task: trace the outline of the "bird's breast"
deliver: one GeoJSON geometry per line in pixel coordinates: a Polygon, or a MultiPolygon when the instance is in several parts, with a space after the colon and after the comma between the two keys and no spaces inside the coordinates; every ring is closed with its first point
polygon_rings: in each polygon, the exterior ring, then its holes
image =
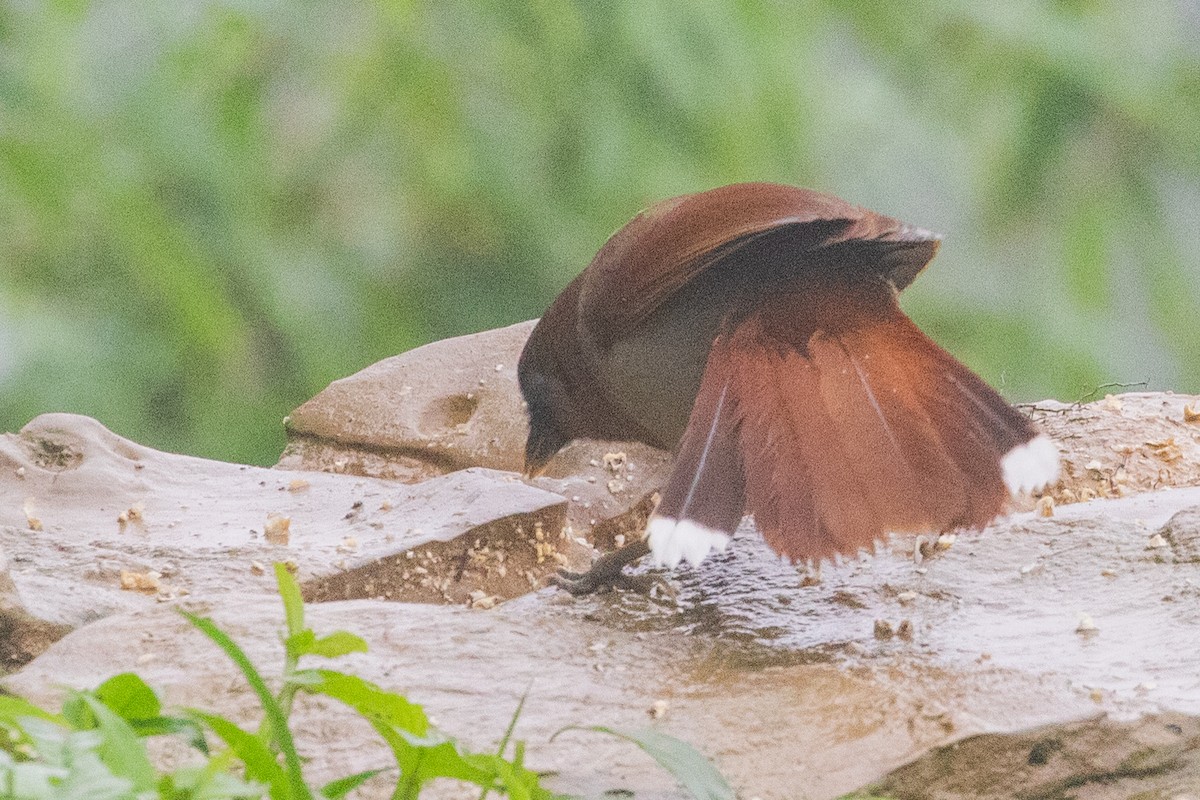
{"type": "Polygon", "coordinates": [[[599,356],[597,363],[602,385],[609,390],[610,398],[636,425],[656,439],[646,443],[665,449],[674,449],[683,434],[697,394],[711,348],[722,322],[732,306],[732,300],[710,286],[701,285],[684,289],[599,356]]]}

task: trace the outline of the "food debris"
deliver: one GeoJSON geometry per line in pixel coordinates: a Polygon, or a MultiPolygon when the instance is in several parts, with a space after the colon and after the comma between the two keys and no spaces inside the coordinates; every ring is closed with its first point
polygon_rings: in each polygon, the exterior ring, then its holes
{"type": "Polygon", "coordinates": [[[299,478],[293,480],[288,484],[287,489],[290,492],[297,492],[305,490],[310,487],[310,483],[304,479],[299,478]]]}
{"type": "Polygon", "coordinates": [[[1146,441],[1145,445],[1153,450],[1153,455],[1165,462],[1170,463],[1182,459],[1182,451],[1176,443],[1174,437],[1169,437],[1162,440],[1146,441]]]}
{"type": "Polygon", "coordinates": [[[39,531],[43,530],[42,521],[35,514],[35,499],[31,497],[26,499],[23,505],[23,510],[27,520],[28,529],[34,531],[39,531]]]}
{"type": "Polygon", "coordinates": [[[897,637],[906,641],[911,641],[913,637],[913,625],[910,619],[905,619],[901,621],[896,630],[897,637]]]}
{"type": "Polygon", "coordinates": [[[612,452],[608,453],[603,456],[603,464],[610,472],[617,473],[626,465],[628,458],[626,453],[622,451],[620,452],[612,452]]]}
{"type": "Polygon", "coordinates": [[[1082,634],[1093,634],[1098,632],[1099,628],[1089,614],[1081,613],[1079,616],[1079,621],[1075,632],[1082,634]]]}
{"type": "Polygon", "coordinates": [[[351,552],[357,549],[358,545],[358,541],[356,537],[348,536],[343,539],[341,544],[337,546],[336,551],[344,553],[351,552]]]}
{"type": "Polygon", "coordinates": [[[1037,502],[1035,508],[1035,512],[1038,517],[1049,518],[1054,516],[1054,509],[1055,505],[1053,497],[1049,495],[1043,495],[1037,502]]]}
{"type": "Polygon", "coordinates": [[[276,514],[269,514],[264,529],[264,537],[269,543],[284,546],[288,545],[290,538],[290,517],[276,514]]]}
{"type": "Polygon", "coordinates": [[[660,699],[653,702],[651,708],[647,710],[648,716],[652,719],[661,719],[666,716],[669,708],[669,704],[667,700],[660,699]]]}
{"type": "Polygon", "coordinates": [[[1168,543],[1164,537],[1159,533],[1155,533],[1148,541],[1147,545],[1147,549],[1158,549],[1167,547],[1168,543]]]}
{"type": "Polygon", "coordinates": [[[123,531],[127,524],[132,523],[139,524],[144,522],[144,503],[138,502],[125,511],[121,512],[117,519],[119,528],[123,531]]]}
{"type": "Polygon", "coordinates": [[[1086,470],[1093,472],[1101,472],[1103,468],[1102,464],[1098,459],[1094,459],[1085,466],[1086,470]]]}
{"type": "Polygon", "coordinates": [[[160,582],[161,574],[155,571],[139,572],[123,570],[120,573],[120,585],[122,590],[149,592],[157,592],[160,588],[160,582]]]}
{"type": "Polygon", "coordinates": [[[1109,568],[1105,568],[1100,571],[1100,576],[1108,578],[1114,578],[1118,575],[1115,569],[1109,568]]]}
{"type": "Polygon", "coordinates": [[[265,574],[265,566],[260,562],[255,560],[250,562],[250,568],[251,574],[258,576],[265,574]]]}
{"type": "Polygon", "coordinates": [[[1198,410],[1189,404],[1185,404],[1183,411],[1183,417],[1185,422],[1190,423],[1200,422],[1200,410],[1198,410]]]}
{"type": "Polygon", "coordinates": [[[905,591],[898,594],[896,599],[902,604],[905,605],[911,604],[918,596],[917,592],[913,591],[905,591]]]}
{"type": "Polygon", "coordinates": [[[17,478],[22,479],[25,477],[26,471],[24,466],[17,468],[15,472],[17,478]]]}
{"type": "Polygon", "coordinates": [[[485,592],[477,589],[472,591],[469,596],[468,606],[473,609],[487,610],[494,608],[501,599],[495,595],[489,595],[485,592]]]}
{"type": "Polygon", "coordinates": [[[613,479],[608,481],[607,485],[608,491],[612,494],[619,494],[625,491],[625,484],[618,479],[613,479]]]}
{"type": "Polygon", "coordinates": [[[876,639],[885,640],[892,638],[895,633],[894,629],[891,623],[882,619],[877,619],[874,623],[874,627],[873,632],[876,639]]]}

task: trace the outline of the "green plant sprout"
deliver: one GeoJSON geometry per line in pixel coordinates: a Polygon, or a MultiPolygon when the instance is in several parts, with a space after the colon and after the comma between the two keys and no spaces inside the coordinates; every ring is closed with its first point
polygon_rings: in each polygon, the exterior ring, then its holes
{"type": "MultiPolygon", "coordinates": [[[[210,619],[179,611],[232,660],[261,703],[263,718],[256,732],[247,730],[224,716],[191,707],[167,716],[156,693],[135,673],[123,673],[108,679],[93,691],[69,691],[59,714],[50,713],[19,697],[0,696],[0,799],[17,800],[231,800],[238,798],[269,798],[273,800],[340,800],[374,777],[397,774],[392,800],[416,800],[425,786],[438,779],[452,779],[477,786],[482,800],[495,791],[515,800],[562,800],[540,783],[541,775],[525,766],[525,742],[511,738],[529,692],[522,697],[495,753],[471,753],[432,726],[423,708],[358,676],[330,669],[301,667],[302,657],[332,659],[368,649],[365,641],[350,632],[338,631],[320,637],[304,624],[304,608],[299,585],[283,564],[274,567],[285,611],[285,663],[276,694],[241,648],[210,619]],[[396,764],[340,778],[315,789],[309,783],[288,722],[297,692],[326,696],[346,704],[369,722],[389,748],[396,764]],[[155,766],[146,749],[149,737],[178,736],[203,757],[200,762],[165,771],[155,766]],[[224,747],[211,749],[210,735],[224,747]]],[[[696,800],[733,800],[735,794],[713,766],[690,745],[654,730],[626,731],[597,726],[568,728],[606,733],[635,743],[672,774],[696,800]]]]}

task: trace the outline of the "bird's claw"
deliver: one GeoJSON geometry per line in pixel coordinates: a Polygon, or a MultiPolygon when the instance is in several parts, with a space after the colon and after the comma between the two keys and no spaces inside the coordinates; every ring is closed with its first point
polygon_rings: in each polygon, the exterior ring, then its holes
{"type": "Polygon", "coordinates": [[[629,575],[624,572],[624,567],[650,552],[645,540],[638,540],[616,551],[605,555],[596,560],[590,569],[583,573],[561,570],[550,578],[550,583],[576,596],[612,591],[617,589],[649,594],[654,586],[662,582],[657,575],[629,575]]]}
{"type": "Polygon", "coordinates": [[[550,584],[562,589],[577,597],[597,593],[607,593],[615,590],[630,591],[642,594],[649,594],[655,585],[662,583],[662,579],[655,575],[630,575],[621,570],[603,575],[594,570],[582,573],[560,570],[549,578],[550,584]]]}

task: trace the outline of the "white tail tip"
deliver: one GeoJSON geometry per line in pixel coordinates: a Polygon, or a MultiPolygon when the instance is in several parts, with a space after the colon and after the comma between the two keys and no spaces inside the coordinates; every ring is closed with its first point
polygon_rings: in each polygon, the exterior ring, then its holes
{"type": "Polygon", "coordinates": [[[648,527],[647,539],[655,565],[675,568],[683,559],[696,566],[713,550],[724,551],[731,537],[724,532],[706,527],[692,520],[678,520],[668,517],[654,517],[648,527]]]}
{"type": "Polygon", "coordinates": [[[1002,458],[1001,464],[1003,479],[1011,494],[1016,496],[1025,491],[1036,491],[1055,481],[1059,474],[1059,453],[1053,442],[1046,435],[1040,435],[1025,443],[1013,448],[1002,458]]]}

